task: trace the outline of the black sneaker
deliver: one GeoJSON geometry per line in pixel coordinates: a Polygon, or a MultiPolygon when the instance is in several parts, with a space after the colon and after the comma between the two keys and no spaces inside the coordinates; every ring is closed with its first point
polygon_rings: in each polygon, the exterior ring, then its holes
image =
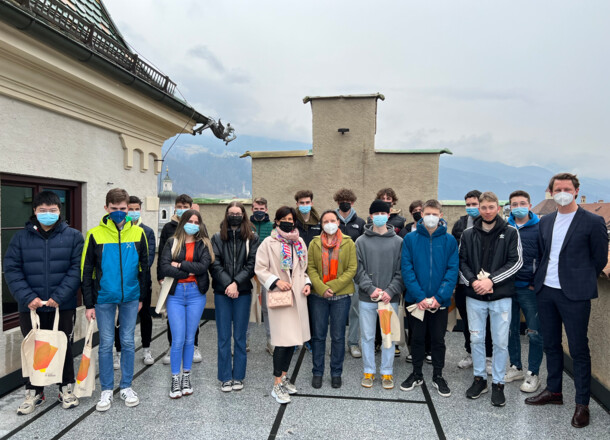
{"type": "Polygon", "coordinates": [[[437,390],[439,395],[443,397],[449,397],[451,396],[451,392],[445,379],[441,376],[434,376],[433,379],[433,385],[437,390]]]}
{"type": "Polygon", "coordinates": [[[503,405],[504,407],[506,402],[504,392],[504,384],[498,384],[492,383],[492,394],[491,401],[493,406],[502,407],[503,405]]]}
{"type": "Polygon", "coordinates": [[[466,393],[466,397],[470,399],[476,399],[480,397],[484,393],[488,392],[487,384],[487,380],[481,377],[476,376],[473,383],[466,393]]]}
{"type": "Polygon", "coordinates": [[[395,345],[395,357],[400,357],[401,355],[401,351],[398,345],[395,345]]]}
{"type": "Polygon", "coordinates": [[[321,376],[315,376],[315,374],[312,378],[312,387],[316,389],[317,389],[321,388],[322,384],[323,377],[321,376]]]}
{"type": "Polygon", "coordinates": [[[421,386],[423,383],[423,376],[415,373],[411,373],[405,381],[400,385],[400,389],[403,391],[408,391],[412,390],[417,386],[421,386]]]}

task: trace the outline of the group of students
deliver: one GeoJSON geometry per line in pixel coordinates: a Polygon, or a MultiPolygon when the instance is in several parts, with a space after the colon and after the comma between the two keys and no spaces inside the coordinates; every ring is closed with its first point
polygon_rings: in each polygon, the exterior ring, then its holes
{"type": "MultiPolygon", "coordinates": [[[[563,403],[561,389],[563,358],[561,327],[564,323],[574,367],[577,406],[571,425],[580,427],[588,425],[591,370],[586,334],[592,298],[597,296],[596,278],[607,263],[608,236],[603,218],[579,208],[575,201],[580,185],[575,175],[564,173],[553,176],[548,187],[558,206],[558,212],[539,219],[532,211],[529,194],[518,190],[509,195],[510,216],[504,221],[498,197],[491,192],[472,191],[465,195],[466,214],[457,221],[449,234],[440,201],[413,202],[408,209],[415,220],[409,224],[395,207],[397,195],[390,187],[379,190],[365,220],[356,214],[354,192],[344,188],[333,195],[338,208],[318,213],[313,206],[313,192],[305,190],[295,193],[296,207],[281,206],[271,221],[265,198],[254,199],[251,217],[239,201],[229,203],[218,232],[210,238],[199,211],[192,208],[192,198],[183,194],[176,199],[176,213],[162,231],[158,251],[157,278],[160,283],[170,283],[166,304],[169,329],[171,376],[169,396],[174,399],[193,393],[191,367],[198,350],[196,341],[211,276],[218,338],[218,378],[222,392],[243,390],[246,374],[249,322],[254,280],[260,294],[268,350],[273,356],[273,386],[270,394],[280,405],[288,402],[297,389],[286,376],[295,348],[308,344],[312,352],[312,387],[323,386],[327,335],[330,327],[330,381],[332,388],[341,388],[346,339],[350,354],[363,359],[362,387],[373,388],[377,371],[375,357],[380,303],[399,314],[399,308],[407,306],[408,356],[414,370],[399,387],[405,392],[423,384],[423,361],[433,364],[432,384],[443,398],[452,394],[444,375],[448,313],[453,297],[464,326],[466,356],[459,363],[458,368],[473,368],[474,380],[465,397],[475,400],[488,391],[487,376],[492,376],[492,405],[505,406],[504,383],[522,379],[521,391],[532,394],[541,386],[538,376],[543,350],[547,355],[547,389],[524,402],[534,405],[563,403]],[[530,343],[527,370],[522,369],[520,341],[520,309],[524,314],[530,343]]],[[[138,311],[140,315],[145,365],[155,362],[150,351],[150,271],[154,258],[154,233],[139,220],[141,200],[115,188],[106,195],[106,214],[85,239],[60,218],[61,203],[55,194],[44,190],[33,198],[34,215],[10,243],[3,265],[7,282],[19,305],[22,333],[27,334],[30,324],[28,309],[38,311],[43,329],[51,326],[53,308],[60,307],[60,329],[71,337],[74,326],[77,290],[81,286],[87,319],[96,319],[100,335],[99,358],[101,396],[96,409],[108,411],[114,398],[113,341],[121,341],[116,367],[121,369],[120,396],[128,407],[140,404],[131,385],[134,367],[134,334],[138,311]]],[[[72,353],[68,348],[59,398],[64,408],[76,406],[72,353]]],[[[380,373],[384,389],[394,389],[393,362],[398,349],[393,343],[381,345],[380,373]]],[[[44,401],[44,390],[28,383],[18,414],[29,414],[44,401]]]]}

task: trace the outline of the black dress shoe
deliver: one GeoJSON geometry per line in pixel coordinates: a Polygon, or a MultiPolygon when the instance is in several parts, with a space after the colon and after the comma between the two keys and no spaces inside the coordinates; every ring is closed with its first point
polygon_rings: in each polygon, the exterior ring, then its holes
{"type": "Polygon", "coordinates": [[[331,378],[331,384],[332,388],[340,388],[342,384],[342,380],[340,376],[336,376],[331,378]]]}
{"type": "Polygon", "coordinates": [[[529,405],[535,405],[537,406],[549,404],[553,404],[562,405],[563,403],[563,398],[562,393],[553,393],[546,389],[539,394],[535,396],[531,397],[525,399],[525,403],[529,405]]]}
{"type": "Polygon", "coordinates": [[[322,384],[322,376],[313,376],[312,381],[312,387],[316,389],[317,389],[321,388],[322,384]]]}
{"type": "Polygon", "coordinates": [[[589,425],[589,409],[587,405],[577,404],[575,410],[571,423],[573,427],[577,428],[581,428],[585,427],[589,425]]]}

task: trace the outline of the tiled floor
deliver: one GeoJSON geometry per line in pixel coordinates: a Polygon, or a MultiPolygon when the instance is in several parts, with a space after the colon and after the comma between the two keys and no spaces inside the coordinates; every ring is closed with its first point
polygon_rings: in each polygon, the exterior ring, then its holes
{"type": "MultiPolygon", "coordinates": [[[[200,345],[205,360],[200,364],[194,364],[193,374],[195,394],[173,401],[168,398],[170,370],[159,361],[149,368],[141,364],[141,351],[136,352],[136,375],[133,386],[140,396],[141,404],[134,408],[127,408],[116,394],[112,408],[106,413],[97,413],[94,408],[99,394],[99,385],[93,397],[82,399],[79,407],[65,411],[56,403],[54,387],[49,387],[45,404],[30,416],[17,416],[15,411],[23,397],[23,390],[18,390],[0,399],[0,437],[19,439],[83,438],[140,439],[266,439],[395,439],[409,437],[419,439],[509,439],[532,438],[608,439],[610,430],[610,416],[595,401],[591,402],[591,426],[580,430],[570,427],[574,393],[571,379],[565,375],[564,405],[551,407],[529,407],[522,402],[526,395],[520,392],[517,383],[506,384],[507,405],[503,408],[492,407],[489,393],[474,401],[467,400],[463,394],[472,381],[472,370],[459,370],[455,366],[463,354],[463,339],[460,333],[447,334],[447,349],[445,376],[453,392],[450,398],[440,397],[432,386],[417,388],[410,392],[401,392],[397,386],[412,370],[403,357],[395,360],[396,389],[384,391],[377,379],[372,390],[360,387],[362,362],[347,355],[344,366],[343,387],[338,390],[330,388],[330,378],[326,376],[322,389],[311,388],[311,358],[308,352],[296,352],[290,372],[299,390],[290,404],[281,407],[270,397],[272,361],[266,351],[263,327],[255,327],[251,339],[245,390],[239,392],[221,393],[216,376],[216,329],[213,320],[201,326],[200,345]]],[[[163,323],[156,319],[154,333],[159,336],[152,343],[153,354],[160,359],[168,347],[163,323]]],[[[432,366],[424,365],[426,383],[431,383],[432,366]]],[[[544,368],[541,375],[544,382],[546,373],[544,368]]]]}

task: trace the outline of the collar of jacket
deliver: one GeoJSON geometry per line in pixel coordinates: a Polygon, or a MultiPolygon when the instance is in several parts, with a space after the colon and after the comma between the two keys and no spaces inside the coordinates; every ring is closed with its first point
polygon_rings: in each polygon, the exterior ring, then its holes
{"type": "Polygon", "coordinates": [[[314,207],[312,207],[310,212],[309,221],[305,222],[302,214],[298,209],[297,207],[296,211],[297,215],[297,219],[296,219],[301,225],[306,226],[316,225],[318,224],[320,220],[319,215],[314,207]]]}
{"type": "MultiPolygon", "coordinates": [[[[351,237],[348,235],[343,233],[339,230],[336,232],[342,234],[342,240],[340,244],[340,248],[341,248],[348,243],[346,242],[352,241],[351,237]]],[[[311,247],[312,243],[314,245],[321,249],[322,247],[321,239],[321,235],[319,236],[315,236],[312,240],[310,244],[311,247]]]]}
{"type": "MultiPolygon", "coordinates": [[[[109,218],[109,214],[107,214],[101,219],[100,224],[100,226],[104,227],[106,229],[113,234],[119,235],[118,234],[119,230],[118,229],[113,221],[109,218]]],[[[133,225],[131,220],[127,221],[125,221],[125,223],[121,231],[122,233],[126,231],[132,227],[133,225]]]]}
{"type": "Polygon", "coordinates": [[[505,227],[507,223],[504,219],[498,215],[497,214],[495,222],[496,220],[496,222],[493,228],[489,231],[484,230],[482,226],[483,222],[483,220],[482,216],[478,216],[478,217],[474,219],[473,228],[480,230],[482,232],[486,233],[495,232],[505,227]]]}
{"type": "Polygon", "coordinates": [[[256,224],[261,224],[265,223],[270,222],[270,219],[268,213],[265,213],[265,216],[261,221],[255,220],[253,215],[250,216],[250,219],[251,223],[256,224]]]}
{"type": "Polygon", "coordinates": [[[356,218],[356,212],[354,208],[352,207],[347,217],[343,218],[341,215],[341,211],[337,208],[335,211],[339,217],[341,222],[345,223],[343,224],[348,224],[355,216],[356,218]]]}
{"type": "Polygon", "coordinates": [[[512,211],[508,219],[508,223],[518,229],[520,229],[532,226],[536,224],[541,220],[539,218],[534,212],[530,211],[528,212],[529,219],[525,224],[521,225],[517,225],[514,217],[512,213],[512,211]]]}
{"type": "MultiPolygon", "coordinates": [[[[42,232],[42,227],[35,215],[32,215],[25,225],[25,229],[32,233],[34,233],[41,237],[40,229],[42,232]]],[[[69,226],[65,222],[61,216],[60,216],[58,220],[54,225],[53,228],[45,233],[50,237],[55,234],[61,232],[69,226]]]]}

